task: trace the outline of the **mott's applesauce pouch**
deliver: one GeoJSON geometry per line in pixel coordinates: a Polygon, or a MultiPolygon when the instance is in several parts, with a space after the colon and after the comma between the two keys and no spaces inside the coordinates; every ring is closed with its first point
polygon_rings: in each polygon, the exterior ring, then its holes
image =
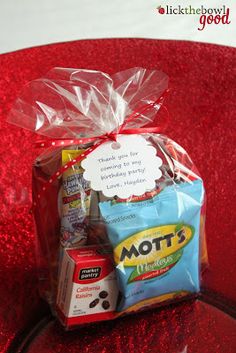
{"type": "MultiPolygon", "coordinates": [[[[62,208],[61,221],[61,244],[68,247],[81,245],[86,243],[87,237],[87,222],[86,217],[88,216],[90,204],[90,195],[91,191],[89,183],[83,177],[83,169],[79,163],[77,163],[63,173],[62,178],[62,203],[61,210],[62,208]]],[[[82,154],[85,150],[62,150],[62,165],[64,165],[75,158],[82,154]]]]}
{"type": "Polygon", "coordinates": [[[157,195],[147,200],[138,202],[106,202],[100,203],[100,209],[107,227],[108,235],[113,248],[119,287],[122,294],[122,298],[118,306],[118,311],[130,311],[149,305],[199,291],[199,248],[201,208],[204,201],[204,188],[201,180],[196,180],[190,183],[181,183],[166,187],[157,195]]]}

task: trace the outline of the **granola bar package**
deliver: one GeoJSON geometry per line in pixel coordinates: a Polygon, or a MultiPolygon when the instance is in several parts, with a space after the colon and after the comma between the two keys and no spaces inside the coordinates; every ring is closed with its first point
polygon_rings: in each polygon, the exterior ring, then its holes
{"type": "Polygon", "coordinates": [[[39,278],[39,289],[42,297],[50,303],[53,312],[67,329],[92,322],[114,319],[119,316],[186,298],[195,295],[200,291],[202,265],[207,262],[204,225],[205,221],[205,193],[203,181],[186,151],[163,133],[169,115],[163,104],[168,88],[168,77],[163,72],[141,68],[133,68],[110,75],[96,71],[80,69],[54,68],[42,78],[29,82],[13,106],[9,118],[10,122],[39,134],[35,143],[40,152],[32,168],[32,193],[36,235],[36,250],[39,278]]]}

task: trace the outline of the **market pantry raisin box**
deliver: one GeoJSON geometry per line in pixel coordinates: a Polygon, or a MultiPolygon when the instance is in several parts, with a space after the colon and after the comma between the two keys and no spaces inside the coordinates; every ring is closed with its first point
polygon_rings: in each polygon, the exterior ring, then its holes
{"type": "Polygon", "coordinates": [[[94,321],[107,320],[115,318],[115,311],[117,302],[118,292],[115,272],[111,252],[109,248],[101,248],[98,246],[89,246],[76,249],[64,249],[63,252],[59,279],[59,287],[56,304],[56,309],[59,315],[61,322],[66,326],[73,326],[94,321]]]}

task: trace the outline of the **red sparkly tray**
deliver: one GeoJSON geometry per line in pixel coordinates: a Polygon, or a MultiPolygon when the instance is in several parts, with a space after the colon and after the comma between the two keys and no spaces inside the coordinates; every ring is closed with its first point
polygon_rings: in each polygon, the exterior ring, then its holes
{"type": "Polygon", "coordinates": [[[235,98],[236,86],[236,49],[222,46],[187,42],[134,39],[108,39],[71,42],[28,49],[1,55],[0,60],[1,73],[0,100],[1,138],[0,181],[1,199],[0,232],[0,352],[69,352],[73,353],[84,352],[111,352],[206,353],[236,353],[236,347],[236,256],[234,211],[235,207],[234,186],[235,143],[233,131],[233,123],[236,112],[235,98]],[[31,164],[37,152],[31,147],[37,136],[5,123],[6,117],[12,104],[23,85],[28,81],[39,77],[55,66],[95,69],[110,73],[137,66],[164,70],[169,75],[171,90],[166,104],[172,119],[166,134],[186,148],[196,164],[205,182],[207,197],[207,239],[210,267],[203,275],[203,295],[198,299],[145,312],[110,322],[106,322],[65,333],[50,315],[48,308],[39,298],[37,290],[36,263],[34,255],[34,231],[31,210],[31,164]]]}

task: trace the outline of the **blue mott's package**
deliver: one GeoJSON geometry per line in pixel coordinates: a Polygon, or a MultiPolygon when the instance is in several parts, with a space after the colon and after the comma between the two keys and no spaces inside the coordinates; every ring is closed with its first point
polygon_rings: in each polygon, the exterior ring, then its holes
{"type": "Polygon", "coordinates": [[[148,200],[136,202],[120,202],[108,201],[100,203],[99,207],[107,227],[108,236],[113,248],[119,287],[122,297],[118,307],[118,311],[133,311],[160,302],[189,294],[199,292],[199,278],[200,266],[199,253],[201,208],[204,201],[204,187],[201,179],[188,183],[181,183],[166,187],[161,193],[148,200]]]}

